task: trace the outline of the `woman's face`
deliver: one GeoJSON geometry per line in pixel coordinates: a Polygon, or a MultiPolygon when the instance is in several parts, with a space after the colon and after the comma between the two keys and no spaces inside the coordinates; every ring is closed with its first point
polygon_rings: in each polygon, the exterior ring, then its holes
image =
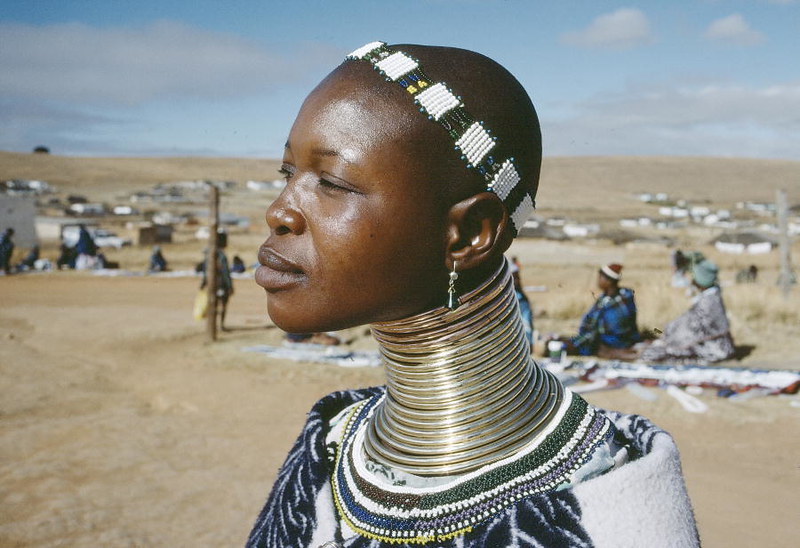
{"type": "Polygon", "coordinates": [[[613,287],[613,283],[611,279],[606,276],[601,272],[598,272],[597,277],[597,288],[603,292],[606,292],[613,287]]]}
{"type": "Polygon", "coordinates": [[[288,184],[265,214],[271,234],[260,249],[256,281],[267,291],[269,315],[277,325],[288,332],[317,332],[406,317],[444,303],[447,281],[445,257],[445,212],[432,186],[443,183],[426,174],[419,153],[426,149],[423,137],[414,138],[417,112],[393,108],[391,102],[370,97],[344,79],[329,79],[314,91],[305,102],[291,130],[284,153],[282,169],[288,184]]]}

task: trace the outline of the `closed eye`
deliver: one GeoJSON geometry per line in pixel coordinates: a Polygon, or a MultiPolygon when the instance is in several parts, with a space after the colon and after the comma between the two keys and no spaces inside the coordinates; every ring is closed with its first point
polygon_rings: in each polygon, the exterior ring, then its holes
{"type": "Polygon", "coordinates": [[[329,180],[325,179],[319,179],[319,185],[328,190],[336,191],[349,192],[352,190],[329,180]]]}
{"type": "Polygon", "coordinates": [[[283,178],[287,180],[293,176],[295,171],[294,167],[288,164],[282,164],[278,171],[278,173],[282,175],[283,178]]]}
{"type": "Polygon", "coordinates": [[[323,172],[323,176],[318,181],[319,186],[324,190],[328,192],[363,194],[361,191],[348,182],[323,172]]]}

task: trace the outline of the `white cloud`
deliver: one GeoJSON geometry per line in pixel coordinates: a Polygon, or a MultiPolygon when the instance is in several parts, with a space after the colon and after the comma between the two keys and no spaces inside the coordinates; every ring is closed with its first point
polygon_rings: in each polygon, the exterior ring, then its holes
{"type": "Polygon", "coordinates": [[[259,44],[225,34],[198,29],[177,22],[161,21],[142,28],[96,28],[81,24],[60,24],[45,26],[33,26],[17,24],[0,24],[0,36],[3,46],[0,50],[0,91],[2,95],[87,104],[135,105],[152,100],[186,97],[214,99],[264,93],[272,90],[285,81],[296,81],[314,67],[329,66],[340,57],[340,52],[313,45],[290,60],[286,56],[271,52],[259,44]]]}
{"type": "Polygon", "coordinates": [[[610,13],[601,15],[596,18],[583,30],[569,32],[562,34],[561,41],[566,44],[588,48],[629,49],[634,47],[648,44],[653,42],[653,37],[648,19],[641,10],[630,8],[624,8],[610,13]]]}
{"type": "Polygon", "coordinates": [[[758,88],[728,84],[682,86],[673,84],[628,89],[618,93],[594,98],[577,105],[571,115],[558,120],[542,119],[546,153],[555,155],[586,154],[718,155],[723,156],[783,158],[800,160],[800,150],[795,146],[800,140],[800,81],[758,88]]]}
{"type": "Polygon", "coordinates": [[[711,40],[734,44],[747,46],[762,43],[765,39],[763,34],[751,28],[748,22],[739,14],[732,14],[732,15],[713,21],[705,31],[704,36],[711,40]]]}

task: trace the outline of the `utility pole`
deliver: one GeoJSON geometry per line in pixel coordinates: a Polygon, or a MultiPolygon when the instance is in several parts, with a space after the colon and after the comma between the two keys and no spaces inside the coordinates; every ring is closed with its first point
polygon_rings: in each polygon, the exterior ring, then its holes
{"type": "Polygon", "coordinates": [[[217,298],[216,298],[218,270],[218,236],[219,214],[219,191],[217,186],[210,181],[206,183],[209,187],[209,221],[208,254],[206,258],[206,271],[208,307],[207,308],[207,336],[208,340],[214,342],[217,338],[217,329],[216,325],[217,309],[217,298]]]}
{"type": "Polygon", "coordinates": [[[791,287],[796,281],[795,275],[792,270],[790,253],[791,245],[788,230],[788,206],[786,189],[778,189],[776,192],[776,207],[778,219],[779,239],[780,267],[780,271],[778,283],[781,287],[784,298],[788,299],[791,287]]]}

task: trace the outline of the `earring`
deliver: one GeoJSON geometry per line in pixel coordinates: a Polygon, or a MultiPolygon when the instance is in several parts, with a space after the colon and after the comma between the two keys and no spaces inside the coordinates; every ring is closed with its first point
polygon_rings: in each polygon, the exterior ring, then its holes
{"type": "Polygon", "coordinates": [[[458,262],[454,261],[453,266],[453,270],[449,274],[448,297],[447,307],[451,310],[455,310],[460,304],[460,303],[455,287],[455,282],[458,278],[458,274],[456,271],[456,266],[458,262]]]}

